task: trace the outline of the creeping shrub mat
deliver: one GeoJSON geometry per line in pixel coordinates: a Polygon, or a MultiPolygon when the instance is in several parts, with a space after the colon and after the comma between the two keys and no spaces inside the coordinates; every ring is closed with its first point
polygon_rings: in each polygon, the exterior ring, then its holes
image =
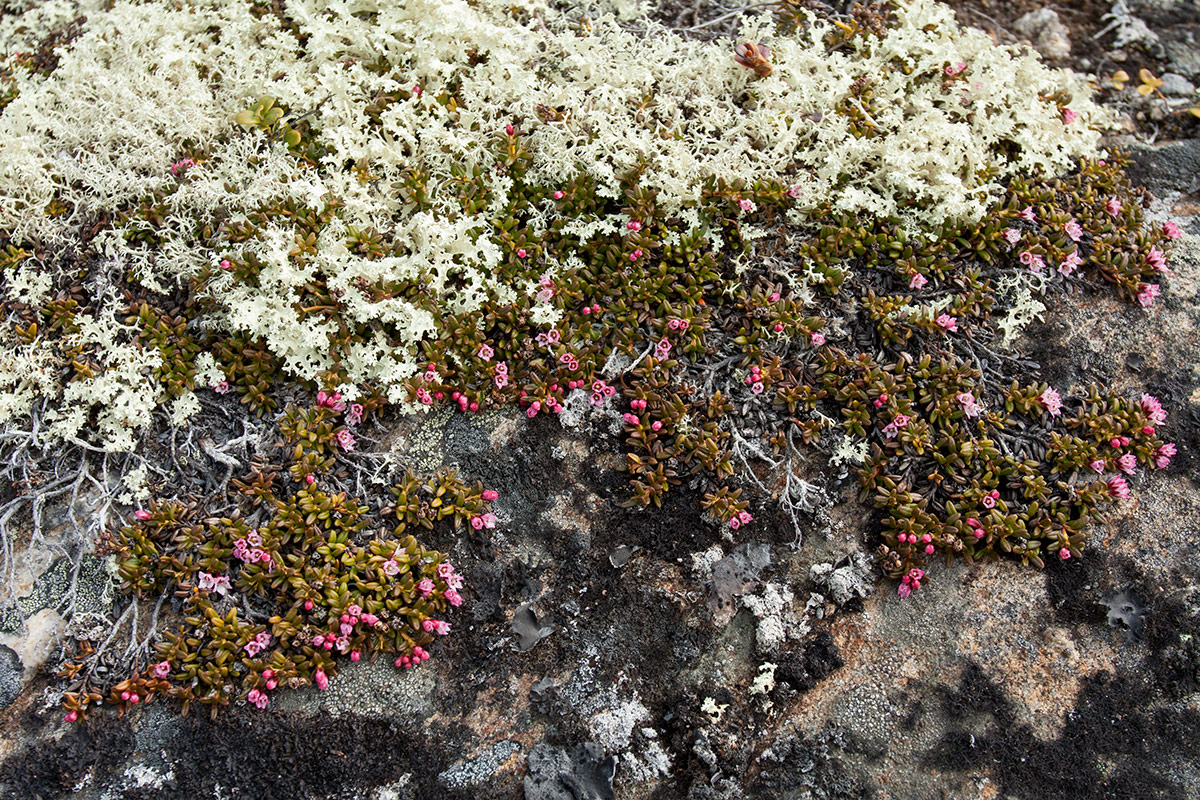
{"type": "MultiPolygon", "coordinates": [[[[1097,523],[1177,454],[1160,432],[1172,410],[1150,393],[1046,380],[1022,332],[1063,305],[1110,294],[1143,315],[1170,293],[1176,223],[1149,219],[1150,197],[1126,178],[1127,155],[1101,149],[1100,134],[1118,123],[1080,75],[1047,68],[1026,48],[1000,47],[931,0],[896,0],[840,13],[820,2],[757,8],[741,17],[735,40],[663,28],[637,4],[416,0],[11,2],[0,15],[8,55],[0,66],[0,460],[6,620],[26,606],[31,552],[53,552],[66,566],[52,606],[66,624],[45,698],[75,722],[164,700],[181,713],[265,709],[291,689],[330,686],[350,662],[379,659],[417,672],[469,624],[473,588],[454,543],[487,542],[520,525],[497,486],[398,441],[392,431],[416,414],[446,425],[517,426],[516,439],[581,430],[622,474],[610,504],[632,519],[689,498],[701,524],[732,552],[713,568],[717,614],[771,563],[758,541],[769,531],[799,558],[836,480],[860,488],[866,555],[823,579],[840,604],[882,582],[892,604],[918,604],[948,565],[999,560],[1010,571],[1093,557],[1097,523]],[[84,566],[101,558],[109,593],[98,609],[86,602],[84,566]],[[47,508],[66,506],[66,530],[46,523],[47,508]]],[[[599,754],[540,754],[607,787],[599,754]]],[[[529,611],[522,651],[556,635],[529,611]]],[[[618,569],[665,540],[598,555],[618,569]]],[[[750,693],[770,693],[776,664],[764,665],[750,693]]],[[[765,609],[794,601],[790,588],[755,599],[765,609]]],[[[725,705],[707,697],[705,719],[718,720],[725,705]]]]}

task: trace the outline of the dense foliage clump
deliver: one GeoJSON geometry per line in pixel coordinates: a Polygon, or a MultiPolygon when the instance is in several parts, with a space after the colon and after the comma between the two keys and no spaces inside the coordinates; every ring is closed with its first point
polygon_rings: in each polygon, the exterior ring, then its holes
{"type": "MultiPolygon", "coordinates": [[[[1102,285],[1148,308],[1167,279],[1166,243],[1179,229],[1149,225],[1120,156],[1095,153],[1097,110],[1083,86],[959,30],[942,8],[912,1],[835,25],[793,13],[777,33],[760,19],[737,49],[678,42],[681,65],[713,64],[708,77],[671,63],[629,79],[642,88],[607,117],[583,100],[570,70],[616,54],[626,35],[612,20],[583,30],[554,15],[543,31],[525,9],[473,8],[466,17],[480,41],[443,72],[401,34],[379,51],[363,33],[408,8],[280,21],[258,7],[247,27],[270,25],[301,73],[328,90],[337,114],[302,110],[295,86],[256,98],[194,135],[162,139],[159,178],[104,195],[53,173],[39,220],[82,219],[95,257],[75,256],[47,275],[33,270],[58,224],[1,226],[8,356],[0,408],[11,427],[28,414],[37,444],[96,433],[95,450],[131,450],[159,403],[170,403],[170,425],[183,428],[209,390],[276,420],[288,457],[238,476],[238,506],[215,517],[191,499],[163,497],[106,538],[128,594],[171,602],[177,625],[127,679],[99,678],[90,644],[67,666],[69,711],[77,716],[100,698],[124,706],[164,694],[217,708],[239,698],[263,706],[276,686],[321,684],[336,672],[335,655],[386,654],[411,667],[449,624],[436,617],[458,601],[458,579],[441,554],[423,549],[409,530],[447,520],[479,530],[494,525],[487,492],[450,474],[406,478],[395,488],[391,534],[371,530],[368,506],[328,486],[337,458],[356,451],[355,427],[393,405],[407,411],[448,405],[464,414],[515,405],[527,414],[620,417],[631,505],[657,505],[682,483],[697,491],[712,522],[738,531],[766,512],[797,518],[804,462],[814,450],[852,464],[883,522],[877,556],[903,597],[919,589],[934,559],[1014,557],[1034,565],[1082,556],[1090,521],[1129,492],[1125,475],[1168,464],[1176,449],[1157,435],[1166,413],[1156,399],[1047,385],[1007,350],[1020,328],[1064,295],[1102,285]],[[525,96],[495,76],[553,73],[533,52],[489,38],[506,25],[534,29],[565,54],[560,97],[510,109],[497,98],[525,96]],[[704,127],[702,112],[731,120],[726,142],[704,127]],[[308,63],[332,52],[346,82],[308,63]],[[829,73],[831,61],[848,67],[848,80],[829,73]]],[[[38,85],[17,84],[0,122],[38,85]]]]}

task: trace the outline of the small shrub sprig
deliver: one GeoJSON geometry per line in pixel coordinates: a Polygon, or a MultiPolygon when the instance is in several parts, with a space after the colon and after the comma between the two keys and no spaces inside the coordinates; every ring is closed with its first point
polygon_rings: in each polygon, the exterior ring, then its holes
{"type": "Polygon", "coordinates": [[[106,544],[116,556],[122,588],[139,598],[176,597],[177,619],[155,647],[156,655],[124,679],[100,679],[85,666],[96,651],[88,644],[62,671],[71,684],[63,697],[69,720],[82,720],[91,707],[107,702],[122,711],[162,695],[178,700],[185,715],[193,704],[210,707],[211,713],[240,700],[264,709],[277,689],[314,685],[323,690],[337,673],[339,656],[358,661],[363,655],[393,657],[396,668],[411,669],[431,657],[426,647],[452,629],[445,612],[462,603],[462,579],[443,554],[423,547],[409,532],[414,525],[429,530],[445,519],[456,527],[494,527],[496,518],[487,509],[498,493],[465,483],[452,469],[425,478],[409,472],[392,490],[393,504],[382,512],[398,520],[389,535],[373,530],[368,508],[343,492],[329,492],[320,485],[326,463],[307,459],[339,447],[349,451],[344,434],[361,419],[362,407],[322,392],[314,409],[287,409],[280,424],[286,440],[295,444],[289,472],[296,479],[298,464],[304,471],[289,494],[278,484],[279,465],[253,464],[250,473],[234,482],[246,506],[220,518],[203,517],[197,503],[162,502],[136,512],[134,522],[117,530],[106,544]]]}

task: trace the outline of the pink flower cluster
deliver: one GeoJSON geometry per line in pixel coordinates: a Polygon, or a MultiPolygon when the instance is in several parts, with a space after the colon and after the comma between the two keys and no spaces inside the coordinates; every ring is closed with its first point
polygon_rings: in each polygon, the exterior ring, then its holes
{"type": "Polygon", "coordinates": [[[1139,401],[1139,406],[1149,421],[1156,425],[1161,425],[1165,423],[1166,419],[1166,412],[1157,398],[1144,392],[1139,401]]]}
{"type": "Polygon", "coordinates": [[[957,332],[957,322],[956,318],[947,314],[942,313],[935,321],[938,326],[949,332],[957,332]]]}
{"type": "Polygon", "coordinates": [[[752,521],[754,517],[747,511],[740,511],[737,515],[730,519],[729,524],[732,529],[736,530],[752,521]]]}
{"type": "Polygon", "coordinates": [[[1039,401],[1051,415],[1053,417],[1059,416],[1063,406],[1061,397],[1057,391],[1052,387],[1048,387],[1038,398],[1039,401]]]}
{"type": "Polygon", "coordinates": [[[1040,273],[1045,266],[1044,258],[1039,254],[1032,253],[1031,251],[1023,251],[1019,257],[1020,262],[1024,265],[1029,267],[1032,272],[1040,273]]]}
{"type": "Polygon", "coordinates": [[[319,407],[325,407],[339,413],[345,410],[345,404],[340,393],[336,392],[329,394],[323,391],[319,391],[317,395],[317,403],[319,407]]]}
{"type": "Polygon", "coordinates": [[[1169,273],[1164,252],[1155,247],[1151,247],[1146,256],[1146,262],[1158,272],[1166,274],[1169,273]]]}
{"type": "Polygon", "coordinates": [[[198,573],[198,589],[205,591],[214,592],[219,595],[223,596],[231,590],[231,585],[230,580],[227,576],[221,575],[213,575],[207,572],[202,571],[198,573]]]}
{"type": "Polygon", "coordinates": [[[235,540],[233,554],[237,559],[250,564],[261,563],[269,570],[272,565],[272,559],[269,553],[261,549],[262,543],[261,535],[256,530],[252,530],[246,537],[235,540]]]}
{"type": "Polygon", "coordinates": [[[360,424],[362,420],[362,416],[364,412],[364,408],[362,404],[356,403],[351,403],[346,416],[346,424],[349,426],[354,426],[360,424]]]}
{"type": "Polygon", "coordinates": [[[1071,275],[1083,262],[1079,255],[1078,248],[1066,256],[1059,266],[1058,271],[1065,276],[1071,275]]]}
{"type": "Polygon", "coordinates": [[[396,659],[394,663],[396,668],[400,668],[409,669],[416,666],[430,658],[430,654],[420,646],[413,646],[411,656],[402,656],[396,659]]]}
{"type": "Polygon", "coordinates": [[[335,648],[344,655],[350,651],[350,637],[354,634],[356,626],[361,623],[373,628],[379,627],[381,623],[378,617],[371,613],[365,611],[357,604],[350,604],[338,619],[337,628],[333,631],[315,635],[312,640],[312,646],[330,651],[335,648]]]}
{"type": "Polygon", "coordinates": [[[750,366],[750,372],[745,379],[745,384],[751,387],[751,391],[756,395],[762,394],[765,388],[762,381],[761,368],[757,365],[750,366]]]}
{"type": "Polygon", "coordinates": [[[1159,284],[1140,284],[1137,299],[1140,305],[1147,308],[1153,305],[1155,299],[1159,296],[1160,288],[1159,284]]]}
{"type": "Polygon", "coordinates": [[[887,439],[891,439],[895,438],[900,430],[908,426],[911,420],[909,416],[902,414],[897,414],[883,429],[883,433],[887,439]]]}
{"type": "Polygon", "coordinates": [[[971,528],[974,538],[981,539],[986,535],[986,530],[977,518],[970,517],[965,520],[967,525],[971,528]]]}
{"type": "Polygon", "coordinates": [[[493,384],[498,389],[504,388],[508,383],[508,369],[506,361],[499,361],[493,367],[493,384]]]}
{"type": "Polygon", "coordinates": [[[443,621],[431,619],[427,619],[422,622],[422,627],[425,632],[435,632],[441,636],[449,635],[451,628],[450,623],[443,621]]]}
{"type": "Polygon", "coordinates": [[[477,402],[469,400],[467,396],[455,390],[451,395],[451,399],[457,402],[460,411],[478,411],[479,407],[477,402]]]}
{"type": "Polygon", "coordinates": [[[956,400],[962,407],[965,415],[969,418],[977,417],[982,413],[983,409],[971,392],[964,392],[956,395],[956,400]]]}
{"type": "Polygon", "coordinates": [[[546,347],[559,343],[562,334],[553,327],[549,330],[536,335],[535,340],[539,346],[546,347]]]}
{"type": "Polygon", "coordinates": [[[343,428],[336,433],[334,438],[344,452],[350,452],[354,450],[356,443],[354,436],[348,428],[343,428]]]}
{"type": "Polygon", "coordinates": [[[1127,482],[1122,476],[1115,476],[1107,482],[1108,493],[1113,497],[1117,499],[1127,499],[1130,495],[1127,482]]]}
{"type": "Polygon", "coordinates": [[[480,515],[473,516],[470,520],[471,527],[476,530],[487,529],[491,529],[495,528],[496,522],[496,518],[492,513],[488,512],[480,515]]]}
{"type": "Polygon", "coordinates": [[[262,651],[268,648],[271,643],[272,637],[269,632],[264,631],[259,633],[245,645],[243,649],[251,658],[255,657],[262,651]]]}
{"type": "Polygon", "coordinates": [[[909,597],[912,591],[919,589],[921,585],[921,581],[925,576],[924,570],[917,568],[913,568],[903,577],[897,591],[898,596],[903,599],[909,597]]]}
{"type": "Polygon", "coordinates": [[[1182,236],[1182,232],[1176,223],[1172,221],[1169,221],[1163,224],[1163,233],[1170,239],[1177,239],[1182,236]]]}
{"type": "Polygon", "coordinates": [[[182,172],[195,166],[195,161],[190,158],[185,158],[173,163],[170,169],[173,175],[177,176],[182,172]]]}
{"type": "Polygon", "coordinates": [[[590,402],[592,406],[600,406],[616,394],[616,388],[608,384],[603,379],[597,379],[592,383],[590,402]]]}
{"type": "Polygon", "coordinates": [[[1156,467],[1160,469],[1165,469],[1170,465],[1171,459],[1176,453],[1176,445],[1172,443],[1165,443],[1156,449],[1153,458],[1156,467]]]}

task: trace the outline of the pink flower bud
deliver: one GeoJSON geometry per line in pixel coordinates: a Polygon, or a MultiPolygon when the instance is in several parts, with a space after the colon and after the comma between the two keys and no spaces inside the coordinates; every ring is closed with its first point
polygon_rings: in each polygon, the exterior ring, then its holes
{"type": "Polygon", "coordinates": [[[356,649],[351,651],[350,655],[351,661],[356,662],[360,660],[361,656],[361,651],[356,649]]]}
{"type": "Polygon", "coordinates": [[[498,493],[493,490],[487,489],[482,492],[482,499],[489,502],[498,499],[498,493]]]}
{"type": "Polygon", "coordinates": [[[556,191],[552,194],[555,200],[560,200],[564,197],[564,193],[561,191],[556,191]]]}
{"type": "Polygon", "coordinates": [[[150,512],[143,510],[139,509],[134,512],[135,518],[142,521],[149,520],[152,516],[150,512]]]}

